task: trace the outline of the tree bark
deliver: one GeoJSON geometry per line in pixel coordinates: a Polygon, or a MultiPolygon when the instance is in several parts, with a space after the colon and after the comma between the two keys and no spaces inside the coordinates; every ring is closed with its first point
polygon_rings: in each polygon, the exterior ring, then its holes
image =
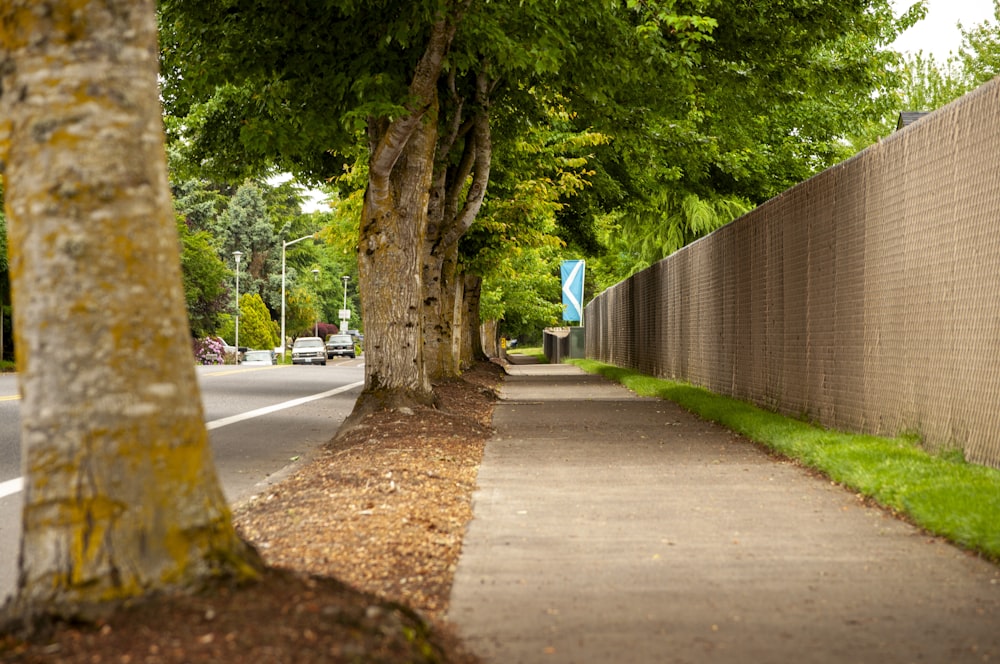
{"type": "Polygon", "coordinates": [[[460,120],[463,103],[456,101],[456,116],[452,121],[452,135],[443,137],[438,149],[438,161],[423,260],[424,290],[424,339],[427,367],[432,380],[458,376],[462,369],[461,351],[465,330],[461,318],[464,277],[459,258],[459,242],[475,220],[482,205],[489,180],[492,154],[489,109],[490,84],[487,64],[477,76],[472,118],[465,133],[460,120]],[[452,145],[464,136],[463,154],[454,168],[448,166],[452,145]]]}
{"type": "Polygon", "coordinates": [[[463,331],[458,349],[461,367],[466,370],[477,361],[488,359],[483,347],[482,338],[483,325],[480,319],[480,302],[482,278],[476,275],[466,273],[464,277],[464,285],[462,291],[462,305],[460,317],[463,331]]]}
{"type": "Polygon", "coordinates": [[[371,408],[390,408],[430,403],[432,399],[431,385],[425,368],[421,333],[422,319],[422,282],[420,271],[420,251],[426,231],[426,211],[435,133],[433,122],[420,123],[401,154],[390,185],[380,189],[369,186],[362,213],[359,264],[360,297],[365,324],[366,360],[366,386],[355,408],[356,413],[366,412],[371,408]]]}
{"type": "Polygon", "coordinates": [[[499,320],[489,320],[482,323],[482,337],[484,353],[489,357],[494,358],[498,358],[502,357],[499,341],[499,320]]]}
{"type": "Polygon", "coordinates": [[[167,178],[157,79],[156,27],[153,0],[6,0],[0,10],[0,163],[4,168],[20,388],[25,488],[17,594],[7,609],[8,617],[29,622],[42,615],[77,616],[124,599],[166,588],[195,586],[214,575],[253,576],[261,563],[236,535],[214,468],[194,369],[180,268],[179,246],[167,178]]]}
{"type": "Polygon", "coordinates": [[[443,19],[433,26],[428,44],[411,80],[409,113],[391,122],[369,120],[370,159],[369,164],[369,181],[361,216],[359,250],[359,289],[366,334],[366,384],[349,421],[349,425],[372,410],[432,403],[433,395],[423,355],[423,281],[421,267],[421,253],[426,237],[428,208],[438,127],[438,79],[455,31],[455,25],[443,19]]]}

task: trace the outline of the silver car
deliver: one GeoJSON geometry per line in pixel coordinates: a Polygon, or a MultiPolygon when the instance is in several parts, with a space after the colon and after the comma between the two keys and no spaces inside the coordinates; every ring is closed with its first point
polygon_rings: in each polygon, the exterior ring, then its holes
{"type": "Polygon", "coordinates": [[[241,364],[245,366],[270,366],[275,364],[274,352],[269,350],[247,350],[244,355],[241,364]]]}
{"type": "Polygon", "coordinates": [[[352,358],[356,356],[354,340],[349,334],[331,334],[326,341],[326,348],[327,358],[331,359],[335,356],[340,356],[352,358]]]}
{"type": "Polygon", "coordinates": [[[294,341],[292,349],[292,364],[320,364],[325,366],[327,362],[327,356],[326,347],[323,340],[319,337],[299,337],[294,341]]]}

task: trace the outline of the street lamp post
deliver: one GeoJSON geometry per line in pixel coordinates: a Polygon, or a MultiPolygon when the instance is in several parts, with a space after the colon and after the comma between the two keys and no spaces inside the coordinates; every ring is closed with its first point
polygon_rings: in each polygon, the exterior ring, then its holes
{"type": "Polygon", "coordinates": [[[236,363],[240,364],[239,341],[239,317],[240,313],[239,292],[239,269],[242,252],[237,250],[233,252],[236,268],[236,301],[235,324],[235,336],[236,358],[236,363]]]}
{"type": "Polygon", "coordinates": [[[286,248],[291,245],[315,237],[315,234],[305,236],[286,242],[282,242],[282,263],[281,286],[281,350],[282,362],[285,358],[286,344],[286,333],[285,324],[286,318],[285,307],[286,293],[285,295],[286,285],[286,248]]]}
{"type": "Polygon", "coordinates": [[[350,312],[347,307],[347,293],[348,283],[350,279],[349,275],[342,276],[343,284],[343,307],[340,312],[341,328],[341,333],[346,333],[349,324],[350,316],[350,312]]]}
{"type": "MultiPolygon", "coordinates": [[[[317,309],[316,313],[316,317],[314,329],[314,336],[318,336],[318,318],[319,312],[317,309]]],[[[314,291],[315,289],[315,285],[318,280],[319,269],[313,269],[312,272],[314,276],[314,291]]]]}

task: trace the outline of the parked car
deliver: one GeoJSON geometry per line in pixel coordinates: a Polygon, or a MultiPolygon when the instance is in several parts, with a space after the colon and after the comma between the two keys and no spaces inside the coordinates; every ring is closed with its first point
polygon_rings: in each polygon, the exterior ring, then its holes
{"type": "Polygon", "coordinates": [[[320,337],[299,337],[294,342],[292,348],[292,364],[321,364],[325,366],[327,361],[327,355],[325,345],[323,341],[320,337]]]}
{"type": "Polygon", "coordinates": [[[328,336],[326,343],[326,355],[329,360],[336,356],[341,356],[355,358],[356,356],[354,339],[351,335],[345,334],[332,334],[328,336]]]}
{"type": "Polygon", "coordinates": [[[270,366],[275,364],[274,352],[270,350],[249,350],[244,353],[242,363],[245,366],[270,366]]]}

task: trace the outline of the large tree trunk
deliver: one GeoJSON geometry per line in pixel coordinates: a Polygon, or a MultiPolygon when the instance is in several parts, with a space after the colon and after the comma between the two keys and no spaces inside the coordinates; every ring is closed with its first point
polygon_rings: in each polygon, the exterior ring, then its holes
{"type": "Polygon", "coordinates": [[[454,321],[454,332],[451,345],[451,353],[455,357],[460,371],[467,369],[472,365],[463,358],[463,349],[464,339],[468,336],[465,324],[465,289],[467,281],[464,272],[458,275],[454,292],[453,302],[454,306],[452,317],[454,321]]]}
{"type": "Polygon", "coordinates": [[[481,327],[481,336],[484,353],[491,358],[501,358],[502,356],[499,341],[499,320],[489,320],[484,322],[481,327]]]}
{"type": "Polygon", "coordinates": [[[429,199],[427,229],[422,259],[422,272],[424,293],[423,346],[428,375],[434,380],[458,375],[457,358],[449,351],[453,333],[450,303],[453,299],[453,284],[446,273],[445,263],[450,261],[453,273],[458,254],[458,245],[443,247],[442,243],[450,227],[455,223],[459,201],[453,191],[454,180],[466,178],[473,167],[474,144],[472,138],[465,140],[472,125],[464,122],[465,100],[456,92],[456,73],[452,71],[447,82],[449,93],[442,115],[446,116],[436,150],[435,168],[429,199]],[[452,165],[453,151],[465,141],[462,155],[457,164],[452,165]]]}
{"type": "Polygon", "coordinates": [[[457,290],[462,277],[458,270],[458,245],[424,252],[423,265],[425,278],[424,349],[428,372],[433,380],[458,376],[461,372],[458,355],[454,352],[456,339],[461,337],[460,320],[455,318],[456,302],[460,301],[457,290]]]}
{"type": "Polygon", "coordinates": [[[488,359],[483,347],[482,338],[482,324],[480,318],[480,302],[482,278],[476,275],[465,274],[462,295],[460,320],[462,321],[462,333],[458,351],[462,368],[466,369],[478,361],[488,359]]]}
{"type": "Polygon", "coordinates": [[[442,137],[438,149],[438,161],[432,196],[423,262],[425,296],[424,327],[425,355],[428,371],[433,380],[458,376],[463,368],[460,353],[463,330],[461,317],[464,277],[459,260],[459,242],[475,220],[484,200],[490,175],[492,151],[489,105],[490,82],[487,73],[489,67],[485,65],[477,77],[471,120],[463,125],[461,121],[463,104],[457,97],[449,134],[442,137]],[[451,150],[462,139],[462,155],[455,166],[450,166],[451,150]]]}
{"type": "Polygon", "coordinates": [[[434,121],[420,122],[408,140],[385,186],[369,186],[362,213],[359,258],[360,297],[365,324],[366,362],[366,386],[355,409],[357,415],[374,408],[390,408],[432,402],[432,390],[424,362],[422,335],[422,306],[421,251],[426,231],[426,211],[436,132],[434,121]]]}
{"type": "Polygon", "coordinates": [[[438,105],[437,86],[443,63],[455,31],[455,24],[442,20],[433,26],[428,44],[411,80],[409,113],[391,122],[372,119],[368,126],[370,146],[369,180],[361,217],[359,249],[359,290],[366,335],[366,385],[349,420],[352,424],[372,410],[432,403],[433,393],[424,360],[422,252],[426,236],[428,207],[437,139],[438,105]]]}
{"type": "Polygon", "coordinates": [[[91,609],[159,589],[192,586],[215,574],[253,575],[259,560],[234,533],[228,505],[216,478],[194,369],[180,270],[179,246],[168,187],[157,82],[156,26],[153,0],[8,0],[0,6],[0,119],[0,163],[4,166],[21,405],[24,484],[23,528],[17,593],[7,612],[26,621],[40,615],[78,615],[91,609]]]}

